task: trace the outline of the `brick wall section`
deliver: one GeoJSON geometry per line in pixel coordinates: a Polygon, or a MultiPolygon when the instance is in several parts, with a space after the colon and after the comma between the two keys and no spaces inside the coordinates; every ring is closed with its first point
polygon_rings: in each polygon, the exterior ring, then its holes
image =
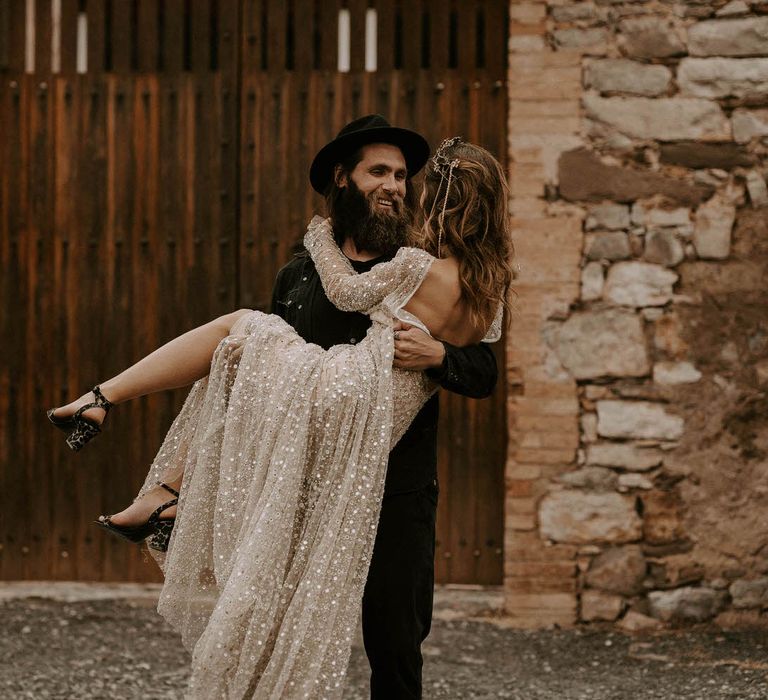
{"type": "Polygon", "coordinates": [[[510,435],[506,472],[505,530],[505,609],[519,627],[536,627],[549,624],[570,626],[577,618],[575,545],[549,545],[538,536],[537,505],[552,476],[569,469],[579,444],[579,403],[574,379],[548,375],[541,329],[548,318],[565,311],[579,296],[582,219],[580,210],[549,204],[545,199],[547,183],[553,181],[559,152],[578,146],[581,87],[581,54],[576,51],[553,51],[545,44],[547,5],[543,2],[512,2],[510,6],[509,115],[508,127],[514,237],[518,272],[516,310],[507,347],[510,435]]]}

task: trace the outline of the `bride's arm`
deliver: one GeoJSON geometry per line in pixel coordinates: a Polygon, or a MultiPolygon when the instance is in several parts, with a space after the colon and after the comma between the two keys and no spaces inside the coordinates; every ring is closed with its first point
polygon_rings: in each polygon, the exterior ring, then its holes
{"type": "Polygon", "coordinates": [[[304,244],[312,258],[321,280],[323,288],[329,300],[339,309],[345,311],[365,311],[379,303],[392,291],[397,284],[412,276],[417,279],[419,267],[410,257],[408,253],[415,253],[413,249],[401,248],[393,260],[375,265],[370,271],[358,274],[336,244],[329,221],[316,216],[312,219],[304,239],[304,244]]]}

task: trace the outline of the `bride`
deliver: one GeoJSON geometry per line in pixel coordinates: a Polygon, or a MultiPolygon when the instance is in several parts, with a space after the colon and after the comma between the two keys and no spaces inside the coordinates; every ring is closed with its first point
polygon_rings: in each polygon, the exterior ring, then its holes
{"type": "MultiPolygon", "coordinates": [[[[365,312],[373,321],[367,337],[356,345],[335,345],[327,351],[305,341],[280,317],[246,309],[233,313],[182,336],[138,363],[145,369],[117,401],[187,384],[191,364],[198,377],[155,458],[137,500],[159,485],[178,496],[155,510],[146,525],[128,529],[103,518],[101,524],[136,541],[150,536],[150,550],[166,576],[157,609],[179,632],[193,659],[189,698],[340,698],[374,540],[389,453],[436,387],[424,373],[393,369],[393,322],[398,319],[451,340],[444,329],[461,327],[461,345],[498,339],[511,276],[511,248],[506,181],[501,166],[486,150],[455,137],[444,142],[426,167],[421,206],[426,215],[415,247],[402,248],[393,259],[358,275],[336,244],[329,220],[313,217],[304,240],[328,297],[340,310],[365,312]]],[[[68,444],[78,450],[100,431],[99,423],[112,405],[98,387],[76,401],[48,414],[53,423],[69,433],[68,444]]]]}

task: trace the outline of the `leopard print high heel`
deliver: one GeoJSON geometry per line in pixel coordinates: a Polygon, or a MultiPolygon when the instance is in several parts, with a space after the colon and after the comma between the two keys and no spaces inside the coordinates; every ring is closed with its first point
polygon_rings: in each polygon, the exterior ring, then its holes
{"type": "Polygon", "coordinates": [[[148,538],[148,546],[159,551],[166,551],[175,522],[175,518],[160,519],[160,514],[168,508],[178,503],[179,492],[163,482],[155,482],[172,493],[175,498],[161,505],[154,510],[145,523],[137,526],[122,526],[112,523],[110,515],[102,515],[95,523],[120,537],[135,543],[140,543],[148,538]]]}
{"type": "Polygon", "coordinates": [[[47,417],[54,426],[69,433],[65,443],[74,451],[79,451],[92,439],[101,432],[101,425],[81,415],[90,408],[102,408],[105,412],[104,421],[109,410],[114,404],[106,399],[97,384],[92,390],[96,400],[80,407],[73,415],[66,417],[58,417],[54,415],[55,408],[47,411],[47,417]]]}

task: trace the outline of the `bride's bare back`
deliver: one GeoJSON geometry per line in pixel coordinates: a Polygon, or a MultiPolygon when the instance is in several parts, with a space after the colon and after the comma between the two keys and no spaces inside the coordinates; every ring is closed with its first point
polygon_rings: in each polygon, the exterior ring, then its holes
{"type": "Polygon", "coordinates": [[[404,308],[423,322],[433,336],[460,347],[475,344],[482,340],[488,329],[475,327],[470,320],[469,307],[462,295],[459,278],[459,265],[457,260],[451,257],[434,261],[421,284],[404,308]]]}

